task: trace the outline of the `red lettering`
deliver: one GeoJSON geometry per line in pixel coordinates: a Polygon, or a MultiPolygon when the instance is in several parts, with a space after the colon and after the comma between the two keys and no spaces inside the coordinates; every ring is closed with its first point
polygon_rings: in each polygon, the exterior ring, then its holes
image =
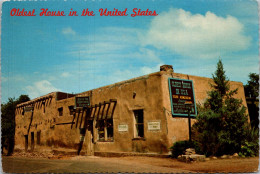
{"type": "Polygon", "coordinates": [[[45,13],[46,15],[46,13],[48,9],[42,9],[44,8],[40,9],[43,11],[40,13],[40,16],[43,16],[45,13]]]}
{"type": "Polygon", "coordinates": [[[11,16],[14,16],[16,12],[17,9],[13,8],[10,13],[11,16]]]}
{"type": "Polygon", "coordinates": [[[113,11],[109,11],[108,12],[107,7],[104,11],[103,8],[100,8],[99,11],[100,12],[100,16],[104,16],[102,15],[107,16],[126,16],[129,14],[126,14],[127,8],[123,11],[119,11],[119,10],[114,8],[114,10],[113,11]]]}
{"type": "Polygon", "coordinates": [[[64,11],[48,11],[48,7],[47,9],[42,8],[41,10],[43,11],[40,13],[40,16],[44,16],[42,15],[47,16],[65,16],[64,11]]]}
{"type": "Polygon", "coordinates": [[[157,16],[158,15],[155,10],[153,12],[148,9],[146,11],[142,11],[141,9],[134,8],[133,10],[133,14],[131,14],[131,17],[140,16],[157,16]]]}
{"type": "Polygon", "coordinates": [[[13,8],[10,13],[11,16],[37,16],[33,13],[35,13],[35,9],[32,10],[34,11],[25,11],[24,8],[21,12],[20,9],[17,9],[13,8]]]}
{"type": "Polygon", "coordinates": [[[136,16],[136,12],[137,8],[134,8],[133,10],[134,14],[131,14],[131,17],[135,17],[136,16]]]}
{"type": "Polygon", "coordinates": [[[82,12],[81,16],[95,16],[94,12],[93,11],[89,11],[88,8],[86,10],[85,8],[82,12]]]}

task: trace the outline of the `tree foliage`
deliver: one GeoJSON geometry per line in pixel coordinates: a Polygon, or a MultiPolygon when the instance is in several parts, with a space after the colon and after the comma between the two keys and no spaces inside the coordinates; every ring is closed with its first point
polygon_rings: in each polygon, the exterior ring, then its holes
{"type": "Polygon", "coordinates": [[[14,144],[15,126],[15,111],[16,105],[30,100],[31,99],[27,96],[29,95],[22,95],[17,99],[13,98],[9,98],[7,103],[1,104],[1,119],[2,135],[1,139],[2,145],[2,154],[3,152],[3,148],[7,148],[8,150],[8,155],[9,155],[13,152],[14,144]]]}
{"type": "Polygon", "coordinates": [[[228,79],[225,74],[224,68],[221,60],[220,59],[217,65],[217,69],[213,75],[213,79],[212,90],[208,92],[208,96],[209,96],[204,105],[204,109],[200,112],[197,118],[197,122],[193,126],[193,130],[197,133],[195,138],[198,142],[202,150],[207,156],[211,155],[215,155],[232,154],[236,152],[240,152],[242,146],[246,139],[246,130],[248,127],[247,117],[246,112],[246,108],[242,104],[242,100],[239,100],[233,97],[237,92],[237,89],[231,91],[228,79]]]}
{"type": "Polygon", "coordinates": [[[250,73],[249,75],[249,79],[246,85],[244,86],[246,98],[247,98],[247,104],[249,112],[250,118],[251,126],[258,129],[259,121],[259,98],[258,100],[259,92],[259,74],[254,73],[250,73]]]}
{"type": "Polygon", "coordinates": [[[245,86],[245,92],[246,96],[251,97],[256,99],[259,95],[259,74],[254,73],[250,73],[249,75],[249,79],[246,85],[245,86]]]}

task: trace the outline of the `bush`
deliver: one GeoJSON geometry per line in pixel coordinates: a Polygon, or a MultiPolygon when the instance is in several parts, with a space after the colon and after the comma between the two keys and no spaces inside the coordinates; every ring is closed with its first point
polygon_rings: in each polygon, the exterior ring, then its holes
{"type": "Polygon", "coordinates": [[[254,129],[249,129],[246,131],[246,135],[247,137],[244,143],[242,143],[241,147],[241,151],[239,152],[239,156],[244,157],[251,157],[258,156],[259,152],[259,131],[260,130],[252,128],[254,129]]]}
{"type": "Polygon", "coordinates": [[[241,151],[239,152],[239,156],[244,157],[254,157],[256,155],[253,149],[254,149],[254,143],[250,142],[245,141],[247,142],[243,143],[245,144],[241,146],[241,151]]]}
{"type": "Polygon", "coordinates": [[[198,152],[200,155],[201,151],[199,147],[197,142],[195,141],[190,141],[192,142],[185,140],[187,141],[181,141],[175,142],[171,148],[170,147],[172,155],[173,158],[177,158],[180,155],[184,154],[186,149],[189,148],[194,148],[197,154],[198,152]]]}

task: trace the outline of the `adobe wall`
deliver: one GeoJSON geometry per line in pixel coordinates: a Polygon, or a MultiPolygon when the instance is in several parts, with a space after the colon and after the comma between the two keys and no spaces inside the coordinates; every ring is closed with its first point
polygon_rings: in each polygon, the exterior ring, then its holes
{"type": "MultiPolygon", "coordinates": [[[[36,98],[35,100],[33,118],[32,117],[32,112],[24,112],[23,109],[26,106],[33,106],[31,104],[27,105],[24,103],[22,104],[26,105],[23,107],[18,107],[16,110],[16,115],[15,119],[16,123],[15,136],[15,148],[17,148],[24,149],[25,145],[25,140],[24,135],[28,135],[28,140],[29,150],[30,148],[32,131],[34,134],[34,140],[35,148],[40,145],[47,146],[50,140],[47,138],[52,136],[53,134],[52,130],[50,128],[54,121],[53,116],[54,115],[56,115],[56,108],[55,93],[54,93],[50,95],[49,94],[49,98],[36,101],[36,98]],[[40,144],[37,144],[37,133],[40,134],[41,139],[40,140],[40,144]]],[[[28,103],[30,102],[25,102],[28,103]]]]}
{"type": "MultiPolygon", "coordinates": [[[[167,141],[166,131],[167,133],[166,120],[162,111],[163,111],[161,93],[162,92],[161,88],[160,77],[161,79],[160,73],[156,73],[136,78],[104,87],[92,90],[91,99],[91,103],[94,104],[112,99],[116,99],[117,103],[114,114],[113,118],[114,130],[114,142],[101,142],[97,141],[97,131],[94,132],[95,147],[95,151],[114,152],[164,152],[168,151],[167,147],[165,144],[167,141]],[[143,108],[144,122],[144,139],[134,139],[134,110],[138,110],[143,108]],[[160,121],[161,129],[156,131],[149,131],[147,125],[149,121],[160,121]],[[124,124],[128,125],[128,132],[121,132],[117,129],[119,124],[124,124]]],[[[84,93],[80,94],[84,96],[84,93]]]]}
{"type": "MultiPolygon", "coordinates": [[[[168,151],[166,132],[167,132],[166,119],[163,114],[162,99],[161,94],[162,90],[160,81],[161,76],[159,72],[118,83],[78,94],[78,96],[91,96],[91,104],[95,104],[112,99],[116,99],[117,101],[113,117],[114,133],[114,142],[99,142],[97,138],[97,130],[94,129],[94,151],[113,152],[159,152],[163,153],[168,151]],[[144,138],[139,139],[134,137],[134,110],[138,110],[143,108],[144,122],[144,138]],[[153,131],[148,129],[147,125],[149,121],[159,121],[161,129],[153,131]],[[123,124],[128,125],[128,132],[121,132],[117,129],[119,124],[123,124]]],[[[79,141],[79,125],[76,129],[75,124],[72,129],[70,124],[61,124],[71,122],[73,117],[70,113],[68,107],[75,104],[75,97],[55,101],[58,98],[56,94],[45,107],[45,111],[44,113],[42,104],[38,104],[34,111],[34,115],[29,133],[29,150],[30,148],[30,133],[34,132],[35,136],[35,149],[40,148],[40,147],[36,142],[37,141],[36,132],[41,131],[41,146],[58,147],[64,147],[73,149],[77,149],[79,141]],[[58,108],[63,107],[63,115],[59,116],[58,108]]],[[[26,128],[28,128],[31,117],[31,112],[26,112],[23,117],[21,113],[17,112],[16,119],[17,126],[16,129],[16,148],[24,149],[24,137],[27,133],[26,128]]],[[[87,143],[84,143],[83,151],[87,149],[87,143]]]]}
{"type": "MultiPolygon", "coordinates": [[[[171,105],[169,97],[170,96],[169,91],[168,78],[175,78],[192,80],[193,81],[194,89],[196,104],[203,104],[208,96],[207,91],[211,91],[211,87],[210,84],[213,83],[213,80],[209,78],[202,77],[182,74],[176,73],[169,73],[165,72],[162,76],[163,96],[163,104],[167,120],[168,130],[168,144],[171,145],[176,141],[187,140],[189,136],[188,133],[188,119],[186,118],[176,117],[172,117],[171,110],[171,105]]],[[[244,92],[244,88],[242,82],[238,82],[230,81],[230,86],[231,90],[238,88],[238,92],[234,97],[238,99],[242,99],[242,103],[246,108],[247,106],[244,92]]],[[[196,119],[192,119],[190,124],[193,124],[195,120],[196,119]]]]}
{"type": "MultiPolygon", "coordinates": [[[[207,93],[210,89],[209,83],[212,83],[212,79],[201,77],[174,73],[165,70],[155,73],[121,82],[78,94],[76,96],[90,96],[91,105],[99,104],[101,102],[108,101],[111,99],[116,99],[117,103],[114,111],[113,122],[114,141],[110,142],[104,142],[98,141],[98,137],[97,128],[93,129],[94,133],[92,148],[94,152],[152,152],[163,153],[167,152],[174,142],[188,139],[188,118],[173,117],[171,113],[171,107],[168,80],[169,77],[193,80],[196,103],[203,104],[207,97],[207,93]],[[144,123],[144,138],[136,138],[134,135],[135,130],[134,115],[134,111],[143,109],[144,123]],[[160,130],[148,130],[148,122],[160,122],[160,130]],[[118,131],[118,125],[128,125],[128,131],[118,131]]],[[[16,123],[15,148],[24,149],[25,144],[24,135],[28,135],[28,144],[30,150],[31,132],[34,132],[35,149],[46,147],[63,147],[77,150],[80,137],[79,127],[84,126],[79,124],[80,120],[74,119],[75,125],[67,124],[73,120],[73,115],[70,113],[69,106],[75,106],[75,98],[73,94],[59,93],[51,93],[51,95],[45,95],[50,98],[43,100],[44,96],[37,99],[31,100],[36,102],[31,127],[28,134],[28,130],[31,118],[31,112],[22,113],[21,107],[16,109],[16,123]],[[37,132],[40,132],[40,144],[37,144],[37,132]],[[57,109],[63,108],[61,116],[57,109]],[[76,121],[78,124],[76,128],[76,121]]],[[[234,97],[242,99],[244,106],[247,106],[244,94],[243,84],[240,82],[230,82],[231,89],[239,88],[238,93],[234,97]]],[[[82,151],[88,152],[90,148],[89,143],[90,138],[86,135],[82,151]]],[[[27,102],[20,105],[25,105],[27,102]]],[[[194,123],[194,118],[191,123],[194,123]]]]}

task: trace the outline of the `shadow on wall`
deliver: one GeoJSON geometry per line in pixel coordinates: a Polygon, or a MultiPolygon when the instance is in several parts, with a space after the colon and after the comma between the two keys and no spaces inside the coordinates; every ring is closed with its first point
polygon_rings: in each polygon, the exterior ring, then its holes
{"type": "Polygon", "coordinates": [[[47,138],[46,145],[50,147],[53,147],[58,148],[56,147],[68,148],[77,149],[79,147],[79,143],[72,143],[74,144],[70,143],[72,144],[68,143],[65,143],[61,141],[57,140],[52,139],[54,138],[49,138],[48,140],[47,138]]]}

